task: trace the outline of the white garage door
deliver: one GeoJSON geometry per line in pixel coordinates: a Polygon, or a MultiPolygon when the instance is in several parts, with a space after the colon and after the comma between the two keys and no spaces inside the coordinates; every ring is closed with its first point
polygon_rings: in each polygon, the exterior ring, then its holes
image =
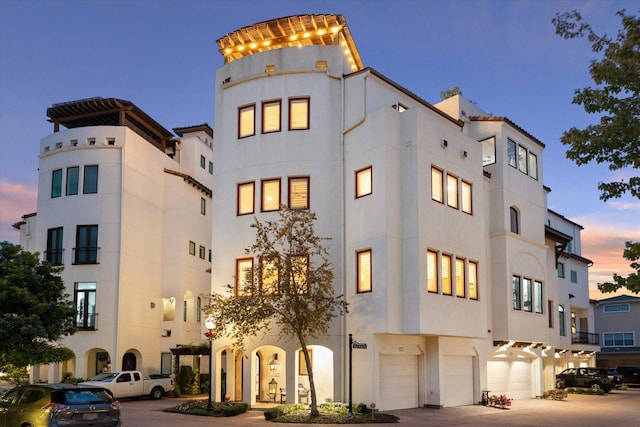
{"type": "Polygon", "coordinates": [[[516,360],[505,359],[505,360],[496,360],[488,361],[487,366],[487,379],[488,389],[494,395],[504,394],[511,398],[529,398],[533,397],[531,380],[532,372],[532,366],[530,361],[516,360]]]}
{"type": "Polygon", "coordinates": [[[418,399],[418,383],[419,379],[418,362],[418,356],[414,355],[380,355],[380,382],[381,400],[378,404],[379,410],[389,410],[396,409],[415,408],[419,406],[418,399]]]}
{"type": "Polygon", "coordinates": [[[443,398],[442,402],[443,406],[453,406],[470,405],[474,403],[473,388],[473,365],[471,356],[445,356],[443,360],[444,362],[444,383],[442,387],[442,394],[443,398]]]}

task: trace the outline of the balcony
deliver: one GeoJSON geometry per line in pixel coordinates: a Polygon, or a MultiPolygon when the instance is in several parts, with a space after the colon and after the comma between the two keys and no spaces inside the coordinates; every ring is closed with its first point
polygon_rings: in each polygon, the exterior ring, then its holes
{"type": "Polygon", "coordinates": [[[99,257],[100,247],[80,247],[76,248],[73,248],[73,264],[99,264],[99,257]]]}
{"type": "Polygon", "coordinates": [[[594,345],[599,346],[599,336],[598,334],[582,332],[579,332],[572,334],[572,339],[571,344],[579,344],[594,345]]]}

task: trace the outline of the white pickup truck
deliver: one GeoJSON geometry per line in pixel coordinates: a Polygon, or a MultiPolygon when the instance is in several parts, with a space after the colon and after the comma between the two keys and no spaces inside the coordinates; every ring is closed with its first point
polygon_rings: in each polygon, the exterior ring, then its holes
{"type": "Polygon", "coordinates": [[[161,378],[153,379],[143,378],[139,371],[123,371],[121,372],[108,372],[100,374],[88,381],[80,383],[84,385],[94,385],[103,387],[111,391],[116,399],[133,397],[148,396],[152,399],[156,400],[161,398],[165,392],[173,391],[173,378],[161,378]]]}

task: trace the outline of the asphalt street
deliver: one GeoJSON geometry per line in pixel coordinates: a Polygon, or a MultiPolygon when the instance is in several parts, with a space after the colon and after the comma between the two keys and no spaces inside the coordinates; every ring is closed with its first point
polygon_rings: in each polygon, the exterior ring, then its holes
{"type": "MultiPolygon", "coordinates": [[[[406,427],[429,426],[441,427],[448,426],[536,426],[588,427],[593,426],[640,427],[640,387],[627,390],[614,391],[604,396],[570,394],[566,400],[556,401],[537,399],[514,400],[510,408],[500,409],[476,405],[437,409],[422,408],[390,411],[385,411],[399,416],[399,425],[406,427]]],[[[126,401],[122,402],[123,425],[127,427],[144,427],[148,426],[161,427],[187,426],[192,427],[206,426],[227,427],[273,427],[274,424],[264,419],[263,408],[254,408],[248,412],[239,416],[224,418],[216,418],[186,415],[163,412],[163,409],[176,405],[189,398],[164,398],[156,401],[144,399],[126,401]]],[[[306,424],[286,424],[286,426],[303,426],[306,424]]],[[[196,396],[201,400],[207,396],[196,396]]]]}

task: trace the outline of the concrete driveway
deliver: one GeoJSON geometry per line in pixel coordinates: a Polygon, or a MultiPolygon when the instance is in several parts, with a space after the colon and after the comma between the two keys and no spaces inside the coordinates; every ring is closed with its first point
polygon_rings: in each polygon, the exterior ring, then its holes
{"type": "MultiPolygon", "coordinates": [[[[540,426],[587,427],[593,426],[640,427],[640,388],[622,391],[614,391],[607,395],[602,396],[570,394],[567,400],[555,401],[536,399],[514,400],[511,407],[505,410],[476,405],[438,409],[414,409],[387,411],[400,417],[399,425],[407,427],[428,426],[527,426],[536,427],[540,426]]],[[[162,409],[176,405],[187,399],[165,398],[157,401],[143,399],[122,402],[123,425],[127,427],[144,427],[148,426],[161,427],[187,426],[194,427],[205,426],[228,427],[255,427],[296,426],[296,424],[276,424],[265,421],[262,410],[255,409],[239,416],[226,418],[214,418],[184,415],[162,412],[162,409]]],[[[297,426],[309,426],[304,424],[297,426]]]]}

